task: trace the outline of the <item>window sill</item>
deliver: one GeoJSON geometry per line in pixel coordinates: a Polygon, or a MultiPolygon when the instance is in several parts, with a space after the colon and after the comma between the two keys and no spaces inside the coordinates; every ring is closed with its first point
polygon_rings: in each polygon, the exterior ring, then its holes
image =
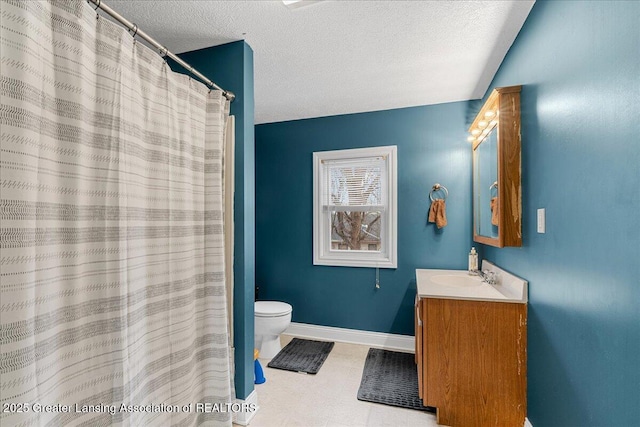
{"type": "Polygon", "coordinates": [[[343,257],[337,258],[332,258],[324,257],[321,259],[314,259],[313,265],[329,266],[350,267],[379,268],[388,268],[397,269],[397,262],[388,259],[366,260],[356,260],[344,259],[343,257]]]}

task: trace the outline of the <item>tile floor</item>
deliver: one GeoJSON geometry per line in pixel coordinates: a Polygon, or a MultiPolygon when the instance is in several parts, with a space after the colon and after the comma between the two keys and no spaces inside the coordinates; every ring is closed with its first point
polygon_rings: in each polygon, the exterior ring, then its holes
{"type": "MultiPolygon", "coordinates": [[[[292,426],[311,427],[375,426],[412,427],[436,427],[435,414],[360,401],[356,398],[369,346],[340,343],[336,342],[335,346],[317,375],[306,375],[266,367],[268,360],[261,360],[267,382],[256,387],[260,409],[250,423],[250,427],[288,427],[292,426]]],[[[294,337],[283,335],[281,340],[283,347],[294,337]]]]}

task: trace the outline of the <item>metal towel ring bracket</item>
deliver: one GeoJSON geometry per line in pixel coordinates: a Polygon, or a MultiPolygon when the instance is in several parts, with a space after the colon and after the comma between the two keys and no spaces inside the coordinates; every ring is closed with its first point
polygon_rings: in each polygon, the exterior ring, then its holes
{"type": "Polygon", "coordinates": [[[447,188],[438,183],[437,183],[433,185],[432,189],[429,193],[429,197],[432,202],[436,200],[435,198],[434,200],[433,193],[435,192],[442,191],[444,195],[445,196],[441,198],[445,201],[449,194],[447,188]]]}

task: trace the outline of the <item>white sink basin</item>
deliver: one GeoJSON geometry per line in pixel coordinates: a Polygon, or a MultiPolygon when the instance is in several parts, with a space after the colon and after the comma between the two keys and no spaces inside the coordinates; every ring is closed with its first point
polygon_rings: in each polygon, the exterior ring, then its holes
{"type": "Polygon", "coordinates": [[[458,275],[448,274],[444,274],[442,275],[435,275],[430,277],[431,281],[443,286],[460,287],[471,287],[480,286],[484,284],[478,276],[471,276],[469,275],[465,276],[457,274],[458,275]]]}
{"type": "Polygon", "coordinates": [[[487,301],[518,303],[527,303],[527,282],[524,280],[505,271],[485,260],[482,265],[483,270],[488,270],[494,273],[496,278],[496,284],[491,285],[482,281],[480,277],[468,274],[467,270],[451,270],[417,269],[416,273],[418,297],[423,298],[440,298],[487,301]]]}

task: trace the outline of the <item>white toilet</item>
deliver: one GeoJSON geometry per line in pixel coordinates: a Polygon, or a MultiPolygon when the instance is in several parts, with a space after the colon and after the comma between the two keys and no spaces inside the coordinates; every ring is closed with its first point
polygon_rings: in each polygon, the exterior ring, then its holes
{"type": "Polygon", "coordinates": [[[280,334],[288,327],[291,322],[292,312],[292,306],[286,303],[277,301],[257,301],[255,304],[255,346],[260,352],[259,358],[269,359],[272,358],[281,350],[280,339],[280,334]]]}

